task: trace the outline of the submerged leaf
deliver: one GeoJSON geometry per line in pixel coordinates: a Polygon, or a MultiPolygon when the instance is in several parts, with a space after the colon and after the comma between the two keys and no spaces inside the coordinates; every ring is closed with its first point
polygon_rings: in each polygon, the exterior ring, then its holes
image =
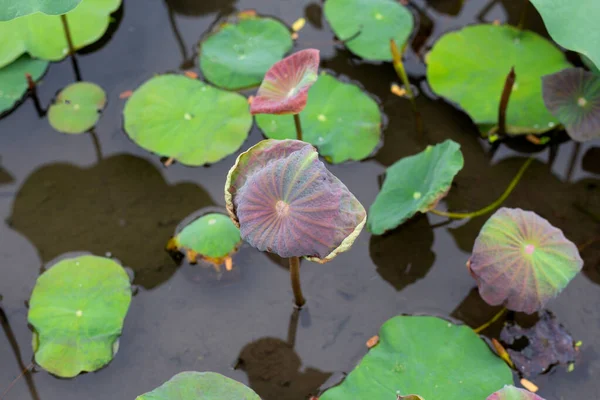
{"type": "Polygon", "coordinates": [[[66,87],[60,92],[48,111],[48,119],[51,126],[56,130],[63,133],[74,134],[78,134],[86,132],[95,126],[106,103],[106,95],[103,89],[99,86],[93,83],[87,82],[76,82],[66,87]]]}
{"type": "Polygon", "coordinates": [[[474,244],[472,255],[468,263],[470,272],[477,282],[480,294],[485,301],[491,305],[504,304],[508,309],[531,314],[543,308],[548,301],[558,295],[581,269],[583,262],[575,245],[566,238],[561,230],[554,227],[545,219],[532,212],[519,209],[501,208],[484,224],[474,244]]]}
{"type": "Polygon", "coordinates": [[[517,388],[513,386],[505,386],[504,388],[490,395],[486,400],[545,400],[534,393],[528,391],[523,389],[517,388]]]}
{"type": "Polygon", "coordinates": [[[0,0],[0,21],[6,21],[31,14],[39,12],[50,15],[58,15],[67,13],[76,7],[83,0],[0,0]]]}
{"type": "Polygon", "coordinates": [[[251,114],[298,114],[305,108],[308,97],[308,90],[317,81],[319,64],[319,50],[313,49],[307,49],[296,53],[274,64],[267,72],[250,108],[251,114]]]}
{"type": "Polygon", "coordinates": [[[33,81],[39,80],[43,75],[47,69],[48,65],[48,61],[33,59],[27,55],[24,55],[12,63],[0,69],[0,114],[13,108],[17,102],[21,99],[28,89],[28,84],[26,74],[30,74],[33,81]]]}
{"type": "Polygon", "coordinates": [[[269,251],[284,257],[304,256],[313,261],[323,263],[329,261],[340,253],[348,250],[364,226],[366,215],[364,208],[344,184],[326,169],[313,146],[304,142],[295,140],[264,140],[240,155],[228,175],[225,190],[225,198],[231,218],[240,226],[242,238],[261,251],[269,251]]]}
{"type": "Polygon", "coordinates": [[[569,68],[551,75],[543,77],[543,95],[546,106],[554,116],[558,118],[560,122],[564,124],[569,135],[575,141],[581,142],[600,137],[600,76],[580,68],[569,68]]]}
{"type": "Polygon", "coordinates": [[[434,146],[429,146],[419,154],[401,159],[388,168],[386,172],[386,177],[381,190],[369,211],[368,228],[370,232],[379,235],[395,228],[419,212],[424,213],[434,208],[437,204],[448,192],[455,176],[463,168],[464,160],[458,144],[451,140],[447,140],[442,143],[434,146]]]}

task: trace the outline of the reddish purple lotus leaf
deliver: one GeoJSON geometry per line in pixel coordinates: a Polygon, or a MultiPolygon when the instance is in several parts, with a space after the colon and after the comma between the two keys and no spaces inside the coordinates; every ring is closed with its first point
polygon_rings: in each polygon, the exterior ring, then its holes
{"type": "Polygon", "coordinates": [[[298,114],[305,108],[308,96],[308,91],[318,78],[319,56],[319,50],[313,49],[306,49],[298,52],[276,63],[268,70],[255,98],[252,102],[250,110],[252,114],[298,114]]]}
{"type": "Polygon", "coordinates": [[[475,242],[472,255],[468,263],[469,270],[477,282],[481,296],[490,305],[505,305],[509,310],[533,313],[544,307],[548,301],[558,295],[581,269],[583,262],[575,245],[566,238],[561,230],[554,227],[545,219],[532,212],[517,209],[501,208],[484,224],[475,242]]]}
{"type": "Polygon", "coordinates": [[[545,400],[534,393],[528,391],[523,389],[517,388],[513,386],[506,386],[502,389],[494,393],[487,398],[487,400],[545,400]]]}
{"type": "Polygon", "coordinates": [[[225,198],[230,216],[240,228],[242,238],[261,251],[268,251],[283,257],[303,256],[320,263],[328,262],[339,253],[348,250],[364,226],[366,219],[366,211],[345,185],[325,168],[313,146],[304,142],[295,140],[264,140],[240,155],[235,165],[229,172],[225,189],[225,198]]]}

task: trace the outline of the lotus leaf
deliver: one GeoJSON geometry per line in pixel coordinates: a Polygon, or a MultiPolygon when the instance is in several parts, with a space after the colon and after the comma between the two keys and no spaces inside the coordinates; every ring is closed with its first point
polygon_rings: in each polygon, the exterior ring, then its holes
{"type": "Polygon", "coordinates": [[[186,165],[197,166],[216,162],[237,150],[246,139],[252,124],[252,117],[249,112],[246,99],[240,95],[215,88],[200,81],[177,75],[163,75],[152,78],[135,91],[126,104],[124,111],[124,122],[125,130],[131,139],[142,148],[160,155],[175,159],[186,165]]]}
{"type": "Polygon", "coordinates": [[[590,69],[593,73],[600,74],[600,68],[595,65],[589,58],[584,55],[580,55],[582,61],[584,65],[590,69]]]}
{"type": "Polygon", "coordinates": [[[401,46],[407,41],[414,27],[414,21],[411,12],[397,1],[393,0],[326,0],[324,7],[324,13],[334,32],[339,39],[343,41],[350,51],[362,58],[370,60],[393,61],[390,49],[390,39],[394,39],[397,44],[401,46]]]}
{"type": "Polygon", "coordinates": [[[28,88],[28,83],[26,78],[26,74],[30,74],[33,80],[36,81],[40,79],[48,68],[48,61],[33,59],[26,55],[24,55],[12,63],[0,69],[0,114],[13,108],[18,101],[23,97],[28,88]]]}
{"type": "Polygon", "coordinates": [[[448,192],[455,176],[463,167],[464,162],[459,144],[451,140],[447,140],[435,146],[429,146],[421,153],[399,160],[386,170],[386,176],[381,191],[377,196],[369,211],[368,227],[369,231],[377,235],[382,234],[399,226],[418,212],[424,213],[434,208],[437,204],[448,192]]]}
{"type": "Polygon", "coordinates": [[[69,85],[60,92],[48,111],[48,116],[49,122],[53,128],[62,133],[74,134],[78,134],[86,132],[95,126],[106,103],[106,95],[103,89],[99,86],[93,83],[87,82],[79,82],[69,85]]]}
{"type": "Polygon", "coordinates": [[[74,377],[80,373],[98,370],[112,360],[130,302],[132,294],[128,275],[120,265],[110,259],[88,255],[62,260],[41,275],[38,279],[31,296],[28,320],[33,327],[33,348],[35,355],[35,362],[54,375],[66,378],[74,377]]]}
{"type": "Polygon", "coordinates": [[[57,15],[64,14],[74,9],[83,0],[0,0],[0,21],[6,21],[31,14],[39,12],[50,15],[57,15]]]}
{"type": "Polygon", "coordinates": [[[233,90],[250,87],[260,84],[265,74],[273,64],[282,59],[287,52],[291,50],[293,43],[289,29],[283,24],[275,19],[246,14],[239,14],[235,21],[230,21],[220,25],[200,46],[200,67],[206,79],[217,86],[227,89],[233,90]]]}
{"type": "MultiPolygon", "coordinates": [[[[6,22],[0,22],[0,67],[4,66],[15,60],[24,53],[28,52],[31,56],[52,61],[59,61],[68,55],[68,45],[60,17],[37,13],[6,22]]],[[[110,14],[119,8],[122,0],[82,0],[81,4],[73,10],[66,14],[74,47],[79,49],[93,43],[102,37],[106,31],[110,22],[110,14]]]]}
{"type": "Polygon", "coordinates": [[[507,385],[502,389],[490,395],[486,400],[545,400],[534,393],[530,392],[526,390],[507,385]]]}
{"type": "MultiPolygon", "coordinates": [[[[320,154],[335,164],[350,160],[361,160],[371,155],[381,141],[381,133],[382,117],[378,104],[356,85],[342,82],[332,76],[322,73],[309,92],[309,99],[306,108],[300,115],[304,132],[303,139],[317,147],[320,154]]],[[[259,127],[267,137],[275,139],[291,139],[296,137],[296,133],[293,119],[288,116],[266,115],[257,115],[256,120],[259,127]]]]}
{"type": "Polygon", "coordinates": [[[297,114],[303,110],[308,99],[308,90],[317,81],[319,64],[319,51],[314,49],[308,49],[296,53],[274,64],[267,73],[251,105],[251,114],[297,114]]]}
{"type": "Polygon", "coordinates": [[[575,245],[566,238],[561,230],[552,226],[547,220],[532,212],[519,209],[501,208],[484,224],[475,242],[472,254],[468,264],[471,273],[477,282],[481,296],[490,305],[504,304],[508,309],[531,314],[544,307],[548,301],[558,295],[581,269],[583,262],[575,245]]]}
{"type": "Polygon", "coordinates": [[[253,390],[238,382],[217,373],[211,372],[183,372],[176,375],[161,386],[150,392],[137,397],[136,400],[244,400],[260,400],[260,398],[253,390]]]}
{"type": "Polygon", "coordinates": [[[379,343],[369,351],[359,364],[345,379],[341,384],[326,391],[319,399],[324,400],[368,399],[376,400],[391,399],[415,393],[425,399],[446,399],[481,400],[493,392],[512,382],[512,373],[506,364],[492,353],[483,340],[469,327],[456,325],[437,317],[421,316],[397,316],[384,323],[379,334],[379,343]]]}
{"type": "Polygon", "coordinates": [[[475,25],[444,35],[434,46],[427,58],[427,78],[434,92],[460,105],[477,124],[494,126],[498,124],[498,113],[500,100],[507,76],[513,66],[515,68],[516,78],[507,108],[506,131],[510,134],[541,133],[549,130],[557,125],[558,121],[544,106],[542,95],[542,76],[554,73],[571,66],[561,51],[552,43],[533,32],[525,31],[506,25],[475,25]]]}
{"type": "Polygon", "coordinates": [[[568,0],[531,0],[531,2],[537,9],[541,15],[548,30],[551,36],[557,43],[566,48],[580,53],[588,57],[596,66],[600,67],[600,50],[597,45],[600,41],[600,32],[597,28],[598,21],[600,20],[600,3],[595,0],[580,0],[575,4],[568,0]]]}
{"type": "Polygon", "coordinates": [[[275,253],[282,257],[306,257],[312,261],[323,263],[331,260],[338,254],[348,250],[364,226],[366,215],[364,208],[341,181],[328,171],[320,160],[314,147],[304,142],[295,140],[264,140],[240,155],[228,175],[225,187],[225,199],[231,218],[240,226],[242,238],[260,250],[275,253]]]}
{"type": "Polygon", "coordinates": [[[543,77],[543,95],[546,106],[554,116],[558,118],[560,122],[564,124],[569,135],[575,141],[581,142],[600,137],[600,76],[580,68],[569,68],[551,75],[543,77]]]}

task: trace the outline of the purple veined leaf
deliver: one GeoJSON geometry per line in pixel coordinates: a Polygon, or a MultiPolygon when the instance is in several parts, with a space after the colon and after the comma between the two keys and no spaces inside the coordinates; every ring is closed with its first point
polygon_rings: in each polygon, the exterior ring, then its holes
{"type": "Polygon", "coordinates": [[[319,64],[319,50],[313,49],[306,49],[298,52],[276,63],[268,70],[255,98],[252,102],[250,110],[252,114],[298,114],[305,108],[310,87],[317,81],[319,64]]]}
{"type": "Polygon", "coordinates": [[[501,208],[484,224],[475,242],[471,258],[468,263],[469,270],[477,282],[481,296],[490,305],[503,305],[511,310],[531,314],[543,308],[548,301],[558,295],[581,269],[583,262],[575,245],[565,237],[561,230],[552,226],[548,221],[532,212],[517,209],[501,208]]]}
{"type": "Polygon", "coordinates": [[[511,386],[507,386],[502,389],[490,395],[486,400],[544,400],[543,398],[529,391],[511,386]]]}
{"type": "Polygon", "coordinates": [[[568,134],[573,140],[581,142],[600,137],[600,76],[580,68],[568,68],[553,74],[542,77],[543,85],[543,96],[546,107],[560,122],[564,124],[568,134]]]}
{"type": "Polygon", "coordinates": [[[366,211],[362,205],[339,179],[329,172],[318,158],[318,154],[312,145],[296,140],[264,140],[240,155],[228,175],[225,190],[225,198],[229,215],[240,228],[242,238],[261,251],[268,251],[283,257],[305,257],[312,261],[323,263],[330,261],[338,254],[349,249],[366,222],[366,211]]]}

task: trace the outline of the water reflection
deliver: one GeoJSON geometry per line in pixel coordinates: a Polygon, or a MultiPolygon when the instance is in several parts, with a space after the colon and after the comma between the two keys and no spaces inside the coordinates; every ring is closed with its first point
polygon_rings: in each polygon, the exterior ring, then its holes
{"type": "Polygon", "coordinates": [[[0,166],[0,185],[3,185],[12,183],[14,180],[14,179],[10,173],[2,168],[2,166],[0,166]]]}
{"type": "Polygon", "coordinates": [[[321,4],[317,3],[318,2],[314,2],[309,4],[305,8],[305,18],[311,25],[317,29],[321,30],[323,27],[323,12],[321,4]]]}
{"type": "Polygon", "coordinates": [[[81,168],[72,164],[58,163],[44,166],[31,174],[17,193],[9,221],[12,228],[26,236],[38,250],[43,264],[64,253],[75,251],[86,251],[100,255],[109,253],[135,271],[134,283],[149,289],[157,286],[168,279],[178,267],[164,249],[180,220],[199,208],[213,205],[212,199],[204,189],[192,183],[169,185],[164,179],[159,169],[147,160],[131,155],[117,155],[102,160],[91,168],[81,168]]]}
{"type": "Polygon", "coordinates": [[[600,160],[600,147],[590,147],[585,153],[582,160],[582,166],[583,170],[592,173],[596,174],[600,174],[600,162],[597,160],[600,160]]]}

